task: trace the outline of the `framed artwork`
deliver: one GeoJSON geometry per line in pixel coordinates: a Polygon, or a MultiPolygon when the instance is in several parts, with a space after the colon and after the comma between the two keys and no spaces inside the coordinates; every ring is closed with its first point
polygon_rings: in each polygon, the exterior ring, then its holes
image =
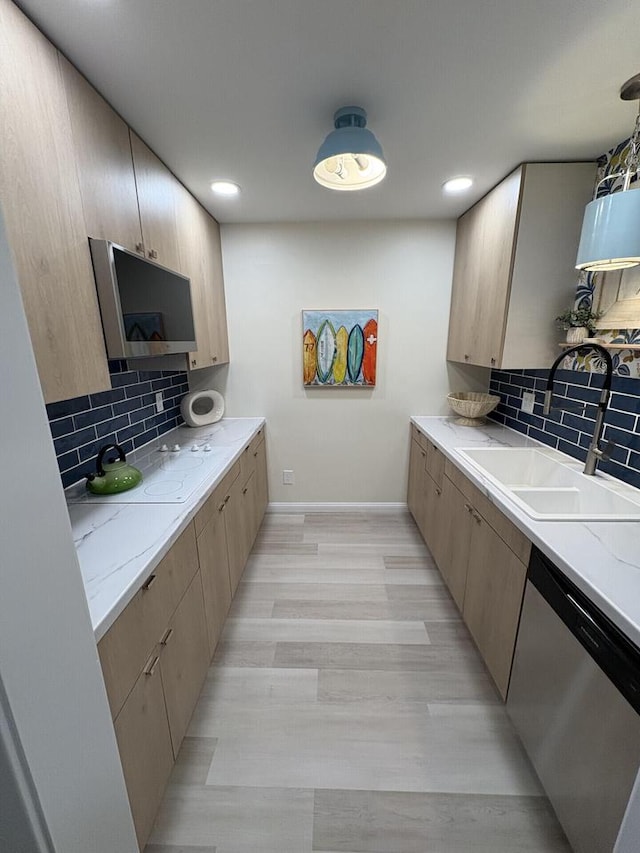
{"type": "Polygon", "coordinates": [[[366,309],[347,310],[302,310],[303,332],[303,383],[305,387],[373,387],[376,383],[376,367],[378,332],[378,310],[366,309]]]}

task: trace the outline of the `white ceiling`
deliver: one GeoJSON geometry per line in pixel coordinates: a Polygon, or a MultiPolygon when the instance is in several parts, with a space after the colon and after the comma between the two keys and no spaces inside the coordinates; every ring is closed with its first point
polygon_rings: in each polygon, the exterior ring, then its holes
{"type": "Polygon", "coordinates": [[[619,101],[619,85],[640,70],[640,2],[634,0],[204,0],[19,0],[19,5],[72,60],[220,222],[456,217],[521,161],[592,159],[630,134],[638,104],[619,101]],[[339,193],[319,187],[312,178],[313,159],[323,138],[332,128],[333,110],[349,103],[363,106],[388,160],[388,176],[381,185],[358,193],[339,193]],[[463,198],[444,198],[440,186],[447,177],[463,173],[475,176],[475,187],[463,198]],[[232,201],[215,199],[208,188],[212,178],[227,177],[242,185],[242,197],[232,201]]]}

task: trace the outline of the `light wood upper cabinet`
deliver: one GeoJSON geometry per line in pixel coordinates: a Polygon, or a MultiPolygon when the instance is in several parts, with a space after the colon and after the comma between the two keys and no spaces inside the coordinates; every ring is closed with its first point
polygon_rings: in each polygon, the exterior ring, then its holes
{"type": "Polygon", "coordinates": [[[543,368],[549,366],[557,354],[558,335],[553,318],[574,299],[577,279],[575,259],[584,209],[591,197],[595,176],[595,163],[539,163],[520,166],[458,220],[447,356],[448,360],[497,368],[543,368]]]}
{"type": "Polygon", "coordinates": [[[205,225],[207,232],[207,269],[205,282],[208,295],[210,326],[210,338],[212,361],[216,364],[229,363],[229,351],[226,306],[223,273],[220,228],[216,220],[205,214],[205,225]]]}
{"type": "Polygon", "coordinates": [[[10,0],[0,0],[0,121],[2,128],[2,155],[0,159],[0,199],[22,295],[45,401],[49,403],[111,388],[73,148],[71,128],[57,51],[10,0]]]}
{"type": "Polygon", "coordinates": [[[188,354],[188,364],[192,370],[212,366],[211,353],[209,308],[205,283],[207,250],[206,241],[206,229],[204,223],[205,212],[198,203],[183,186],[177,188],[178,236],[181,271],[191,279],[191,289],[197,350],[188,354]]]}
{"type": "Polygon", "coordinates": [[[184,188],[180,187],[178,194],[178,210],[179,244],[182,270],[191,280],[197,343],[198,349],[188,355],[189,369],[198,369],[225,363],[229,361],[226,310],[222,269],[219,225],[184,188]]]}
{"type": "Polygon", "coordinates": [[[87,234],[92,237],[108,240],[132,251],[144,253],[136,188],[128,126],[101,96],[63,55],[59,55],[70,117],[87,234]]]}
{"type": "Polygon", "coordinates": [[[178,211],[179,203],[178,192],[179,182],[162,162],[134,132],[130,131],[131,144],[143,241],[147,257],[172,270],[181,271],[181,262],[178,241],[178,211]]]}

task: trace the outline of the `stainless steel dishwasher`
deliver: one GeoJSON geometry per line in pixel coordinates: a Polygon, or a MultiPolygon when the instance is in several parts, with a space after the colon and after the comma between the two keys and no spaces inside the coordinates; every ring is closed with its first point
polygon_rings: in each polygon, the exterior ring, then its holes
{"type": "Polygon", "coordinates": [[[612,853],[629,797],[640,765],[640,650],[541,553],[534,547],[531,558],[506,707],[575,853],[612,853]]]}

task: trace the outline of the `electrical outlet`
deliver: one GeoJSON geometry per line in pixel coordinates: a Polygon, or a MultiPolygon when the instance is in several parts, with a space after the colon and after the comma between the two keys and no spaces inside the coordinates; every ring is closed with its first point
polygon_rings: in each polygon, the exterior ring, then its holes
{"type": "Polygon", "coordinates": [[[534,392],[524,392],[522,397],[522,401],[521,410],[526,413],[532,414],[534,410],[535,396],[534,392]]]}
{"type": "Polygon", "coordinates": [[[294,485],[294,474],[293,470],[283,470],[283,485],[294,485]]]}
{"type": "Polygon", "coordinates": [[[155,405],[157,414],[164,411],[164,404],[162,392],[158,391],[155,396],[155,405]]]}

